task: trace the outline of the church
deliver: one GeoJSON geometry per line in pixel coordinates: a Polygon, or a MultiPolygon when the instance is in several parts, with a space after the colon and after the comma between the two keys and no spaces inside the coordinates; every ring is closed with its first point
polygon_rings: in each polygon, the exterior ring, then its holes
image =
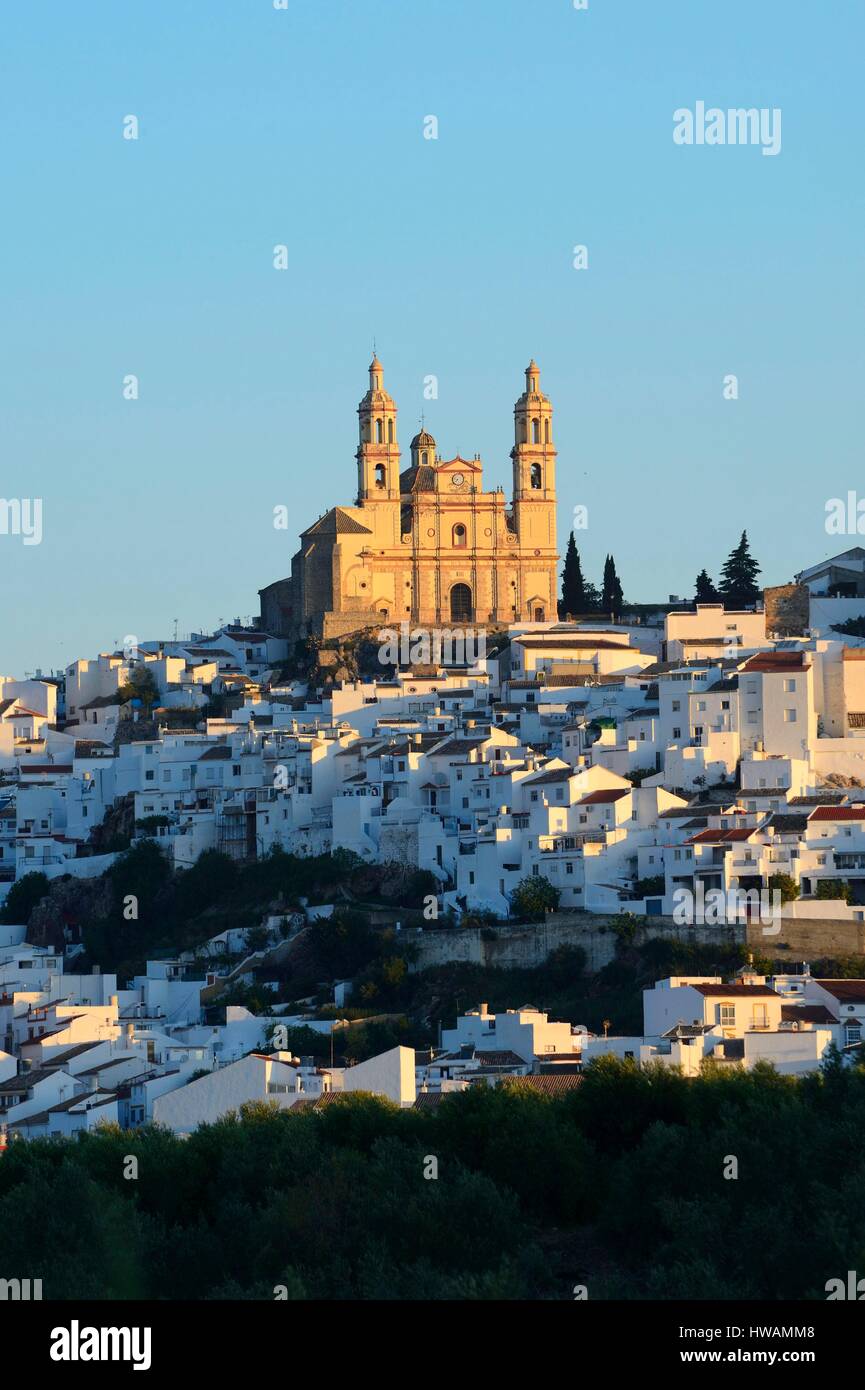
{"type": "Polygon", "coordinates": [[[402,469],[395,401],[385,388],[383,366],[376,356],[369,366],[369,388],[358,406],[357,495],[354,506],[335,506],[302,532],[289,577],[260,590],[262,627],[273,635],[333,637],[383,623],[425,626],[502,624],[555,619],[557,598],[556,500],[552,405],[541,389],[538,365],[532,360],[525,372],[525,388],[514,406],[513,497],[509,507],[501,487],[485,492],[481,457],[441,459],[433,436],[423,428],[411,441],[409,466],[402,469]]]}

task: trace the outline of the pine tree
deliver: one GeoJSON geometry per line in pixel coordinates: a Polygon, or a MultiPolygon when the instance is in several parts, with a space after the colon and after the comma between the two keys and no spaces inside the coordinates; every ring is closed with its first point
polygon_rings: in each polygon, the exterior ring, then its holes
{"type": "Polygon", "coordinates": [[[611,613],[616,619],[620,616],[623,603],[623,591],[617,575],[614,558],[611,554],[606,557],[604,569],[601,607],[605,613],[611,613]]]}
{"type": "Polygon", "coordinates": [[[575,542],[573,532],[570,533],[562,576],[562,594],[559,610],[560,619],[578,615],[585,611],[585,600],[584,583],[579,554],[575,542]]]}
{"type": "Polygon", "coordinates": [[[715,587],[705,568],[697,576],[695,588],[695,594],[696,602],[704,604],[717,602],[719,596],[715,587]]]}
{"type": "Polygon", "coordinates": [[[756,581],[761,568],[750,554],[747,533],[743,530],[739,545],[733,549],[723,568],[719,588],[719,592],[727,607],[741,607],[756,603],[761,592],[756,581]]]}

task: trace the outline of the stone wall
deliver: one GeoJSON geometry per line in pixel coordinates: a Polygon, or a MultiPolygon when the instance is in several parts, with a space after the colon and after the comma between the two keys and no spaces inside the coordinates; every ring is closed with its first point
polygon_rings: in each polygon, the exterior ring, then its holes
{"type": "Polygon", "coordinates": [[[766,588],[764,592],[764,601],[767,635],[780,637],[804,635],[809,627],[810,619],[809,590],[805,584],[791,584],[782,585],[766,588]]]}
{"type": "Polygon", "coordinates": [[[865,922],[840,919],[798,919],[783,915],[777,936],[766,936],[759,921],[749,922],[747,930],[747,943],[760,953],[783,959],[789,958],[791,965],[799,962],[815,960],[825,957],[865,955],[865,922]]]}
{"type": "MultiPolygon", "coordinates": [[[[489,929],[474,928],[434,931],[405,930],[404,935],[416,950],[416,957],[409,967],[412,972],[452,963],[468,963],[507,969],[536,967],[544,963],[554,949],[563,946],[580,946],[586,953],[588,970],[594,973],[614,959],[617,939],[608,915],[552,913],[542,923],[521,925],[505,924],[489,929]]],[[[735,942],[751,946],[756,953],[795,964],[820,958],[865,955],[865,922],[836,919],[800,920],[784,916],[778,936],[765,936],[759,921],[736,927],[701,926],[692,927],[675,924],[671,918],[643,918],[636,939],[637,944],[656,937],[705,944],[735,942]]]]}
{"type": "MultiPolygon", "coordinates": [[[[501,968],[530,968],[543,964],[553,950],[562,946],[579,946],[586,952],[588,971],[598,971],[615,957],[617,939],[608,915],[552,913],[542,923],[522,925],[505,924],[491,928],[474,928],[434,931],[406,932],[406,937],[416,949],[416,958],[409,968],[412,972],[450,963],[470,963],[501,968]]],[[[719,940],[745,943],[744,927],[691,927],[675,924],[671,918],[654,917],[643,919],[636,938],[638,944],[655,936],[706,944],[717,944],[719,940]]]]}

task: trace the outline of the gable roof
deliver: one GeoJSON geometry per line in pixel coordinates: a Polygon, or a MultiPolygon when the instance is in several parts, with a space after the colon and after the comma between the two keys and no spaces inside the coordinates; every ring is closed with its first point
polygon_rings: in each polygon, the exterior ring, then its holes
{"type": "Polygon", "coordinates": [[[339,507],[334,507],[311,526],[301,533],[301,537],[343,534],[372,534],[371,529],[359,522],[345,510],[339,507]]]}

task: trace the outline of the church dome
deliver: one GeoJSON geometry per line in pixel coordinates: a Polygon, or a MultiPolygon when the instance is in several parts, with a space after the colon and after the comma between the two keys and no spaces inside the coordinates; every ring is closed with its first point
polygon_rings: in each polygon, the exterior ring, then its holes
{"type": "Polygon", "coordinates": [[[417,448],[435,448],[435,441],[432,435],[425,430],[421,430],[412,440],[410,446],[412,449],[417,448]]]}

